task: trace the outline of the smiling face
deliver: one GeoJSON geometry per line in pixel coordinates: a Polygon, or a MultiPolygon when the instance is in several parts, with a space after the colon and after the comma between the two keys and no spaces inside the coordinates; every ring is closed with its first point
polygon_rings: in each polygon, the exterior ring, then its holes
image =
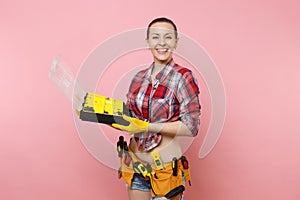
{"type": "Polygon", "coordinates": [[[159,22],[152,24],[150,28],[149,29],[149,33],[147,41],[150,49],[154,58],[154,62],[158,64],[167,64],[172,58],[172,53],[174,49],[175,49],[177,45],[178,39],[173,26],[169,23],[165,22],[159,22]]]}

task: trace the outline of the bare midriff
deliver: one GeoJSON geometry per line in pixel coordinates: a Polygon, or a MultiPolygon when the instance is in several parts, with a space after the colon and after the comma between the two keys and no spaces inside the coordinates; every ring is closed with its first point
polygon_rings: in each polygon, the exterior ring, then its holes
{"type": "Polygon", "coordinates": [[[182,156],[182,153],[180,144],[176,136],[175,137],[171,136],[162,135],[162,139],[159,145],[152,150],[150,151],[139,151],[137,145],[136,141],[133,139],[131,140],[130,145],[131,150],[135,153],[137,157],[143,161],[148,163],[151,164],[154,162],[152,158],[151,153],[155,151],[160,153],[160,158],[163,163],[166,163],[171,162],[174,157],[179,158],[182,156]]]}

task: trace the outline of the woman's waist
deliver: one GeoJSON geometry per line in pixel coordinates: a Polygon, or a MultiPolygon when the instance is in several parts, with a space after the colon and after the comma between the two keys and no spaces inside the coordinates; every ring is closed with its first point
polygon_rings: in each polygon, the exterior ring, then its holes
{"type": "Polygon", "coordinates": [[[172,161],[174,157],[178,159],[182,156],[181,146],[176,138],[177,137],[173,137],[163,136],[161,141],[159,145],[150,151],[147,151],[139,150],[138,146],[135,140],[133,138],[130,143],[130,147],[132,151],[136,156],[136,157],[144,162],[151,164],[155,163],[155,159],[158,155],[160,160],[164,163],[168,163],[172,161]]]}

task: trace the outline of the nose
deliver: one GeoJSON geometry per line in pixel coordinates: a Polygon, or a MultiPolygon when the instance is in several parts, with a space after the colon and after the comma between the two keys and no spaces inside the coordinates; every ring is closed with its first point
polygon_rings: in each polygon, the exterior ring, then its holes
{"type": "Polygon", "coordinates": [[[159,43],[162,47],[163,46],[167,43],[165,43],[165,40],[162,36],[159,41],[159,43]]]}

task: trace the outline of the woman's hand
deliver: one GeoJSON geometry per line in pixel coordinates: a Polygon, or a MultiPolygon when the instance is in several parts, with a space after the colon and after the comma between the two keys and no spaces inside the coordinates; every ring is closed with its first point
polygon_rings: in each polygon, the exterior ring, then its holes
{"type": "Polygon", "coordinates": [[[148,132],[149,122],[146,122],[136,118],[128,117],[130,116],[123,115],[123,119],[129,122],[129,125],[127,126],[122,125],[114,123],[115,124],[112,124],[113,127],[120,130],[125,131],[129,134],[134,134],[144,132],[148,132]]]}
{"type": "Polygon", "coordinates": [[[159,123],[151,123],[143,121],[139,119],[130,117],[125,115],[123,115],[123,119],[129,122],[129,125],[127,126],[122,125],[114,123],[112,126],[113,127],[120,130],[125,131],[129,134],[134,134],[144,132],[153,132],[160,133],[164,135],[175,136],[192,136],[191,131],[180,121],[171,122],[159,123]]]}

